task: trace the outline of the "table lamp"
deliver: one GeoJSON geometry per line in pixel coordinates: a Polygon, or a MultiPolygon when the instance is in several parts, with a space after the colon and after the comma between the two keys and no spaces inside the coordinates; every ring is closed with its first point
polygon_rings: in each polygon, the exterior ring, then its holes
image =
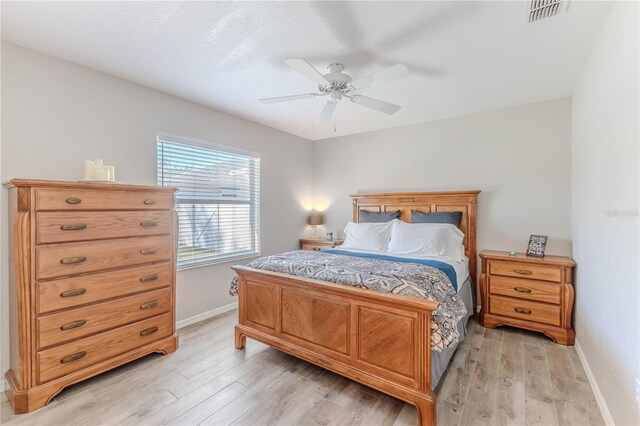
{"type": "Polygon", "coordinates": [[[312,211],[310,212],[309,213],[308,220],[308,224],[313,226],[314,228],[314,239],[317,239],[317,226],[319,225],[323,225],[324,223],[324,215],[322,212],[318,211],[312,211]]]}

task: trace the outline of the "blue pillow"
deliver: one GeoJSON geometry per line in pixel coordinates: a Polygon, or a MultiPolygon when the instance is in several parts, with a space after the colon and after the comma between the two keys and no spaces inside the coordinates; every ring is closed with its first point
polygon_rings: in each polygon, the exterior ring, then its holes
{"type": "Polygon", "coordinates": [[[367,222],[388,222],[392,220],[400,218],[400,210],[393,211],[387,212],[374,212],[361,209],[359,215],[360,223],[367,222]]]}
{"type": "Polygon", "coordinates": [[[459,227],[462,216],[462,212],[457,211],[455,212],[438,212],[428,213],[411,210],[411,223],[447,223],[452,224],[459,227]]]}

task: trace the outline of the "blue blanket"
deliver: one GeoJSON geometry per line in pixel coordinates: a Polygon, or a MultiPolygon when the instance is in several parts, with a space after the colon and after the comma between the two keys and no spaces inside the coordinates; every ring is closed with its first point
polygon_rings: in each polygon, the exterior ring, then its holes
{"type": "Polygon", "coordinates": [[[438,269],[444,273],[449,279],[454,289],[458,292],[457,283],[457,275],[454,268],[450,265],[444,262],[433,260],[421,259],[403,258],[386,255],[367,253],[359,253],[336,249],[322,251],[325,253],[357,257],[390,261],[395,262],[420,264],[438,269]]]}

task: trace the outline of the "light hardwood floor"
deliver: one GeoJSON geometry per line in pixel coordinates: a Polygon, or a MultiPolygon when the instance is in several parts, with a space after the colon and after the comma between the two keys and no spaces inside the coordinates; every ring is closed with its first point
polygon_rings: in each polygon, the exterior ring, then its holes
{"type": "MultiPolygon", "coordinates": [[[[412,406],[249,339],[246,351],[236,351],[233,346],[233,328],[236,312],[232,312],[180,330],[180,350],[169,356],[151,355],[71,387],[61,393],[44,409],[25,415],[13,416],[5,397],[2,402],[0,423],[10,425],[160,425],[267,424],[290,425],[320,424],[361,425],[417,425],[416,411],[412,406]]],[[[437,421],[438,425],[594,425],[603,423],[590,387],[574,348],[557,345],[537,334],[509,328],[486,330],[473,319],[468,326],[470,333],[457,352],[438,390],[437,421]]]]}

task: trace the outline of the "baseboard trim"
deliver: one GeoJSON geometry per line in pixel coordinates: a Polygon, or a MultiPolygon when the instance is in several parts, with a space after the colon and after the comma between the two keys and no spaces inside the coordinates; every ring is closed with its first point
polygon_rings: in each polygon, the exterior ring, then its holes
{"type": "Polygon", "coordinates": [[[182,320],[176,322],[176,328],[180,329],[193,324],[212,318],[216,316],[230,311],[238,308],[238,302],[234,302],[229,304],[204,312],[182,320]]]}
{"type": "Polygon", "coordinates": [[[590,384],[600,411],[607,426],[616,426],[597,383],[594,375],[591,369],[579,342],[578,337],[575,340],[575,347],[577,354],[584,369],[590,384]]]}

